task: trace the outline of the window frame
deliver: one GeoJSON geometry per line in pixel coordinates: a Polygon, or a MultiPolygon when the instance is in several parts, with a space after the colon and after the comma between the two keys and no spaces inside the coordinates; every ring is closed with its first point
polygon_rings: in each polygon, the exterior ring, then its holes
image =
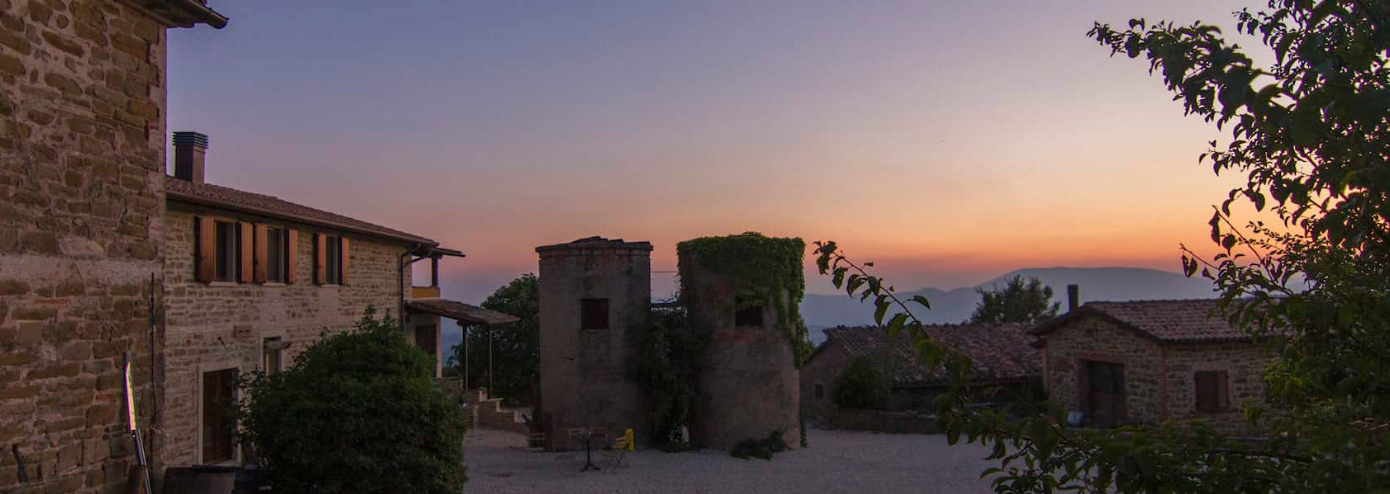
{"type": "Polygon", "coordinates": [[[736,306],[734,314],[734,328],[762,328],[765,324],[765,314],[766,306],[762,304],[755,304],[744,306],[736,306]]]}
{"type": "Polygon", "coordinates": [[[266,226],[266,283],[284,284],[288,282],[288,258],[290,254],[288,243],[288,228],[272,226],[266,226]]]}
{"type": "Polygon", "coordinates": [[[235,221],[213,220],[214,251],[213,255],[214,275],[212,281],[222,283],[238,283],[241,254],[240,229],[235,221]]]}
{"type": "Polygon", "coordinates": [[[1221,413],[1229,410],[1229,386],[1224,382],[1227,378],[1227,372],[1222,370],[1198,370],[1193,372],[1193,384],[1194,410],[1198,413],[1221,413]],[[1211,389],[1204,389],[1207,385],[1211,389]]]}
{"type": "Polygon", "coordinates": [[[283,337],[279,336],[267,337],[262,339],[262,371],[268,375],[276,373],[283,370],[283,337]],[[274,359],[274,366],[271,365],[272,361],[272,355],[274,359]]]}
{"type": "Polygon", "coordinates": [[[342,277],[342,237],[337,235],[325,235],[325,252],[324,263],[325,272],[324,285],[341,285],[342,277]]]}

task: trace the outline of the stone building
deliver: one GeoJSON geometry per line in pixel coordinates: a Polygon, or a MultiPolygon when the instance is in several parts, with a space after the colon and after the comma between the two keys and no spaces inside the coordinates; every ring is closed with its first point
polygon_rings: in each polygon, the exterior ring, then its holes
{"type": "Polygon", "coordinates": [[[161,459],[167,467],[235,463],[241,459],[239,446],[231,439],[235,424],[224,405],[235,399],[234,381],[239,374],[257,370],[273,373],[292,360],[293,356],[324,334],[348,330],[371,306],[400,320],[408,339],[441,362],[443,354],[439,337],[441,316],[472,324],[509,321],[514,318],[440,298],[437,263],[445,256],[463,257],[461,253],[439,247],[433,240],[268,196],[205,183],[209,138],[193,132],[175,132],[174,174],[166,179],[167,213],[165,217],[165,326],[161,459]],[[429,286],[412,286],[412,262],[431,261],[429,286]]]}
{"type": "MultiPolygon", "coordinates": [[[[837,407],[832,399],[833,388],[840,375],[852,360],[861,357],[871,358],[884,370],[890,381],[890,410],[928,410],[932,399],[947,388],[946,376],[941,368],[927,369],[918,364],[917,352],[906,332],[891,338],[885,329],[877,327],[841,327],[825,329],[826,341],[818,346],[800,372],[801,406],[804,416],[819,421],[831,415],[837,407]]],[[[988,399],[1033,398],[1041,378],[1040,353],[1032,344],[1035,338],[1029,335],[1027,324],[928,325],[922,328],[934,341],[962,352],[971,359],[973,366],[971,382],[981,388],[1006,388],[1010,394],[993,396],[988,399]]]]}
{"type": "MultiPolygon", "coordinates": [[[[731,449],[742,440],[763,438],[780,429],[788,448],[800,447],[799,376],[794,349],[785,330],[779,327],[777,310],[773,306],[740,304],[739,296],[750,292],[749,288],[702,265],[699,259],[686,252],[681,252],[679,262],[683,300],[692,329],[711,331],[704,367],[699,376],[699,387],[707,399],[696,411],[691,433],[710,448],[731,449]]],[[[789,294],[783,291],[771,296],[781,297],[783,306],[790,306],[789,294]]]]}
{"type": "Polygon", "coordinates": [[[228,20],[199,0],[11,0],[0,2],[0,446],[0,492],[108,492],[124,490],[131,476],[132,449],[123,414],[122,368],[125,351],[134,353],[134,391],[143,427],[149,427],[157,398],[151,385],[152,349],[158,353],[157,331],[152,330],[150,295],[162,294],[166,89],[166,27],[224,26],[228,20]]]}
{"type": "Polygon", "coordinates": [[[570,428],[600,426],[615,431],[632,428],[639,443],[646,443],[651,425],[649,406],[640,388],[630,377],[631,363],[639,357],[640,345],[647,331],[650,311],[651,273],[650,262],[651,244],[591,237],[568,243],[538,247],[540,304],[540,407],[538,411],[543,427],[550,432],[551,448],[568,447],[565,431],[570,428]]]}
{"type": "Polygon", "coordinates": [[[1169,420],[1203,419],[1218,430],[1235,434],[1256,434],[1260,431],[1243,417],[1239,406],[1245,402],[1263,403],[1267,392],[1261,374],[1275,352],[1269,345],[1253,341],[1249,336],[1230,326],[1216,310],[1216,300],[1171,300],[1167,301],[1092,302],[1029,331],[1042,340],[1044,382],[1051,401],[1065,410],[1082,413],[1083,423],[1102,427],[1130,423],[1157,423],[1169,420]]]}

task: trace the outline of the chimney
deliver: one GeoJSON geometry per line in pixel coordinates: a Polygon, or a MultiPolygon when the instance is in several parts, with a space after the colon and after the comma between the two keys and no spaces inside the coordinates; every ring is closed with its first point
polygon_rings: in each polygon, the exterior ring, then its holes
{"type": "Polygon", "coordinates": [[[1079,285],[1075,284],[1067,285],[1068,303],[1068,312],[1074,311],[1078,309],[1080,305],[1079,294],[1079,285]]]}
{"type": "Polygon", "coordinates": [[[208,146],[208,136],[197,132],[183,131],[173,133],[174,155],[174,171],[173,176],[178,179],[199,183],[204,183],[205,157],[208,146]]]}

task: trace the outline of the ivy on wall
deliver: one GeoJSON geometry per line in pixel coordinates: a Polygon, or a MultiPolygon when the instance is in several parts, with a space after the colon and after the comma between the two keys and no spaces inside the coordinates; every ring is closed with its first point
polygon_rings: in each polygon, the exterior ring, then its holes
{"type": "Polygon", "coordinates": [[[739,308],[755,305],[773,306],[776,314],[775,326],[786,334],[794,350],[794,363],[799,368],[809,356],[812,348],[809,342],[807,329],[799,313],[799,307],[804,296],[805,284],[803,266],[805,243],[801,238],[778,238],[768,237],[756,232],[720,237],[702,237],[677,244],[677,252],[681,259],[694,259],[702,267],[731,281],[741,290],[737,298],[739,308]]]}

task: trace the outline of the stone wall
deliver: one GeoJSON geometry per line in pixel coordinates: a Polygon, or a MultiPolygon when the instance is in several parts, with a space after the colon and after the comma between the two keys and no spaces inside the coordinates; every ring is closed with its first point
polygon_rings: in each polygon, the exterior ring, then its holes
{"type": "Polygon", "coordinates": [[[812,420],[819,423],[824,421],[837,408],[831,396],[834,385],[840,374],[848,365],[850,358],[842,345],[833,341],[828,341],[823,348],[818,350],[800,370],[800,406],[803,420],[812,420]],[[821,385],[822,393],[818,396],[815,389],[821,385]]]}
{"type": "Polygon", "coordinates": [[[930,416],[904,412],[852,409],[842,409],[830,412],[826,417],[826,427],[835,430],[841,430],[886,433],[895,434],[936,434],[938,430],[935,417],[930,416]]]}
{"type": "Polygon", "coordinates": [[[800,380],[793,349],[787,334],[776,326],[777,314],[773,306],[764,306],[761,327],[735,327],[736,295],[741,290],[725,277],[702,268],[697,260],[686,254],[679,261],[682,291],[692,330],[713,332],[699,378],[699,386],[709,399],[696,411],[692,435],[714,449],[730,449],[742,440],[765,438],[771,431],[781,430],[788,446],[794,449],[800,446],[800,380]]]}
{"type": "Polygon", "coordinates": [[[0,491],[92,492],[124,489],[134,460],[123,414],[121,366],[126,350],[135,353],[134,379],[142,427],[149,427],[153,400],[148,302],[152,274],[159,285],[162,250],[166,39],[164,26],[126,2],[107,0],[0,0],[0,446],[0,491]],[[30,483],[21,486],[11,444],[22,454],[30,483]]]}
{"type": "Polygon", "coordinates": [[[640,387],[631,378],[631,366],[640,356],[641,343],[647,331],[650,312],[650,243],[599,242],[566,244],[539,248],[540,348],[541,403],[538,411],[543,425],[550,433],[553,448],[565,448],[565,428],[604,426],[615,432],[631,427],[639,444],[644,444],[650,434],[650,406],[640,387]],[[608,330],[582,330],[580,324],[581,300],[587,298],[608,298],[609,318],[608,330]]]}
{"type": "Polygon", "coordinates": [[[399,320],[398,303],[402,288],[409,293],[411,271],[404,271],[404,282],[399,284],[398,266],[406,245],[350,235],[348,284],[341,286],[321,286],[313,283],[313,233],[345,234],[330,230],[171,202],[167,214],[167,255],[165,276],[167,316],[165,398],[161,412],[163,426],[162,457],[167,467],[186,466],[200,463],[199,431],[200,409],[199,383],[203,372],[236,367],[243,373],[261,368],[263,338],[279,337],[292,345],[282,353],[283,365],[288,366],[296,355],[324,333],[350,329],[368,306],[376,306],[379,318],[387,309],[399,320]],[[268,284],[204,283],[195,280],[195,218],[203,214],[220,219],[286,226],[299,232],[297,281],[293,284],[268,284]]]}
{"type": "Polygon", "coordinates": [[[1154,424],[1169,420],[1204,419],[1220,431],[1239,434],[1257,434],[1260,429],[1245,420],[1239,408],[1243,402],[1262,403],[1266,394],[1261,373],[1272,354],[1265,348],[1251,343],[1160,343],[1093,316],[1086,316],[1064,325],[1047,334],[1044,351],[1047,394],[1053,403],[1068,411],[1083,409],[1078,391],[1082,359],[1124,364],[1128,418],[1133,422],[1154,424]],[[1231,406],[1222,413],[1196,413],[1195,372],[1204,370],[1224,370],[1228,372],[1231,406]]]}

